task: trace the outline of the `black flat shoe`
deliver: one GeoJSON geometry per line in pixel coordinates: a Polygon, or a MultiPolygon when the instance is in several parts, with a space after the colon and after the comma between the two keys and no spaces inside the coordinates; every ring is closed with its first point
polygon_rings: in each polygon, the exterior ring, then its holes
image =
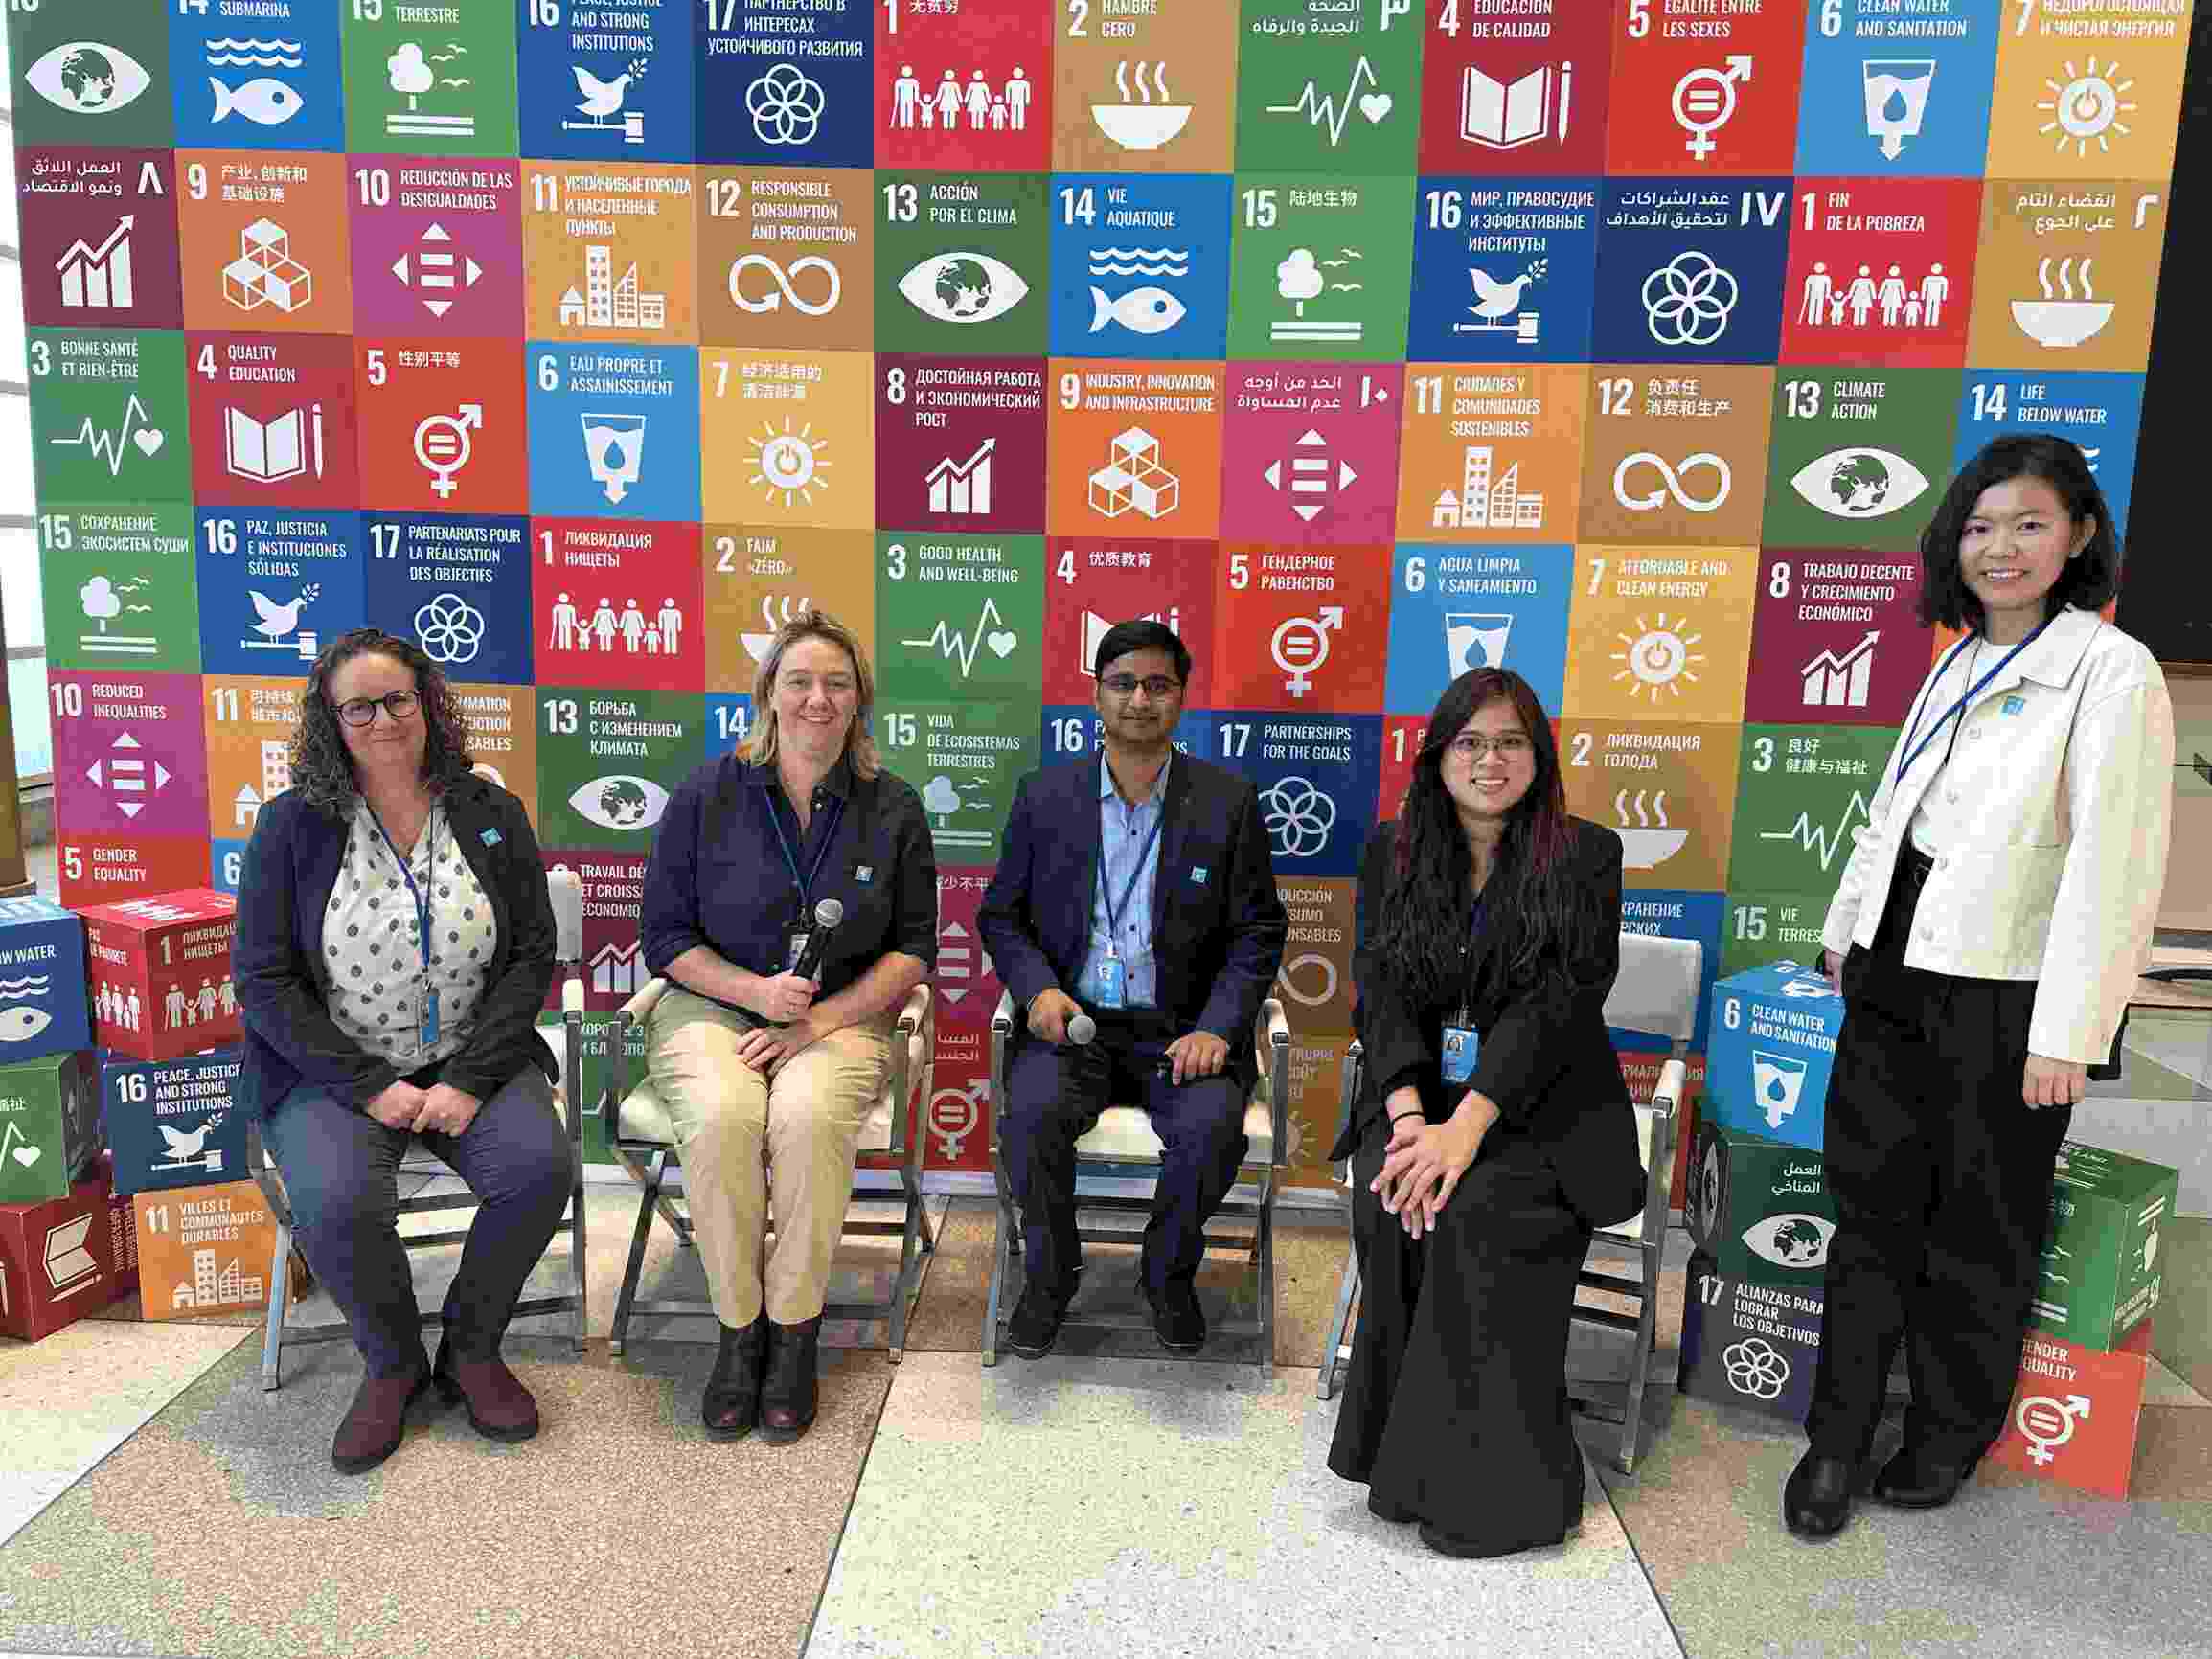
{"type": "Polygon", "coordinates": [[[1950,1503],[1973,1471],[1973,1464],[1931,1461],[1907,1448],[1901,1448],[1882,1468],[1869,1494],[1885,1505],[1911,1510],[1931,1510],[1950,1503]]]}
{"type": "Polygon", "coordinates": [[[1027,1360],[1041,1359],[1052,1351],[1073,1295],[1072,1285],[1065,1292],[1053,1292],[1033,1281],[1026,1284],[1022,1295],[1002,1334],[1000,1345],[1009,1352],[1027,1360]]]}
{"type": "Polygon", "coordinates": [[[1366,1504],[1369,1511],[1378,1518],[1391,1524],[1409,1524],[1421,1518],[1413,1511],[1377,1496],[1371,1492],[1366,1504]]]}
{"type": "Polygon", "coordinates": [[[801,1438],[815,1421],[818,1404],[818,1341],[821,1320],[819,1315],[796,1325],[787,1326],[770,1322],[769,1352],[760,1391],[761,1437],[769,1443],[789,1443],[801,1438]]]}
{"type": "Polygon", "coordinates": [[[1162,1347],[1174,1353],[1195,1353],[1202,1348],[1206,1334],[1206,1324],[1192,1284],[1188,1280],[1172,1280],[1155,1291],[1148,1279],[1139,1281],[1152,1313],[1155,1335],[1162,1347]]]}
{"type": "Polygon", "coordinates": [[[702,1397],[701,1417],[708,1437],[718,1441],[736,1441],[750,1432],[758,1420],[762,1379],[767,1346],[767,1322],[764,1312],[745,1328],[719,1327],[719,1345],[717,1360],[702,1397]]]}
{"type": "Polygon", "coordinates": [[[1800,1537],[1817,1540],[1835,1536],[1848,1522],[1852,1511],[1854,1466],[1850,1462],[1808,1451],[1789,1478],[1784,1490],[1784,1516],[1789,1529],[1800,1537]]]}
{"type": "Polygon", "coordinates": [[[1461,1538],[1443,1531],[1432,1523],[1423,1522],[1418,1533],[1422,1542],[1435,1553],[1454,1558],[1494,1558],[1532,1549],[1552,1547],[1564,1539],[1521,1541],[1508,1544],[1480,1543],[1461,1538]]]}

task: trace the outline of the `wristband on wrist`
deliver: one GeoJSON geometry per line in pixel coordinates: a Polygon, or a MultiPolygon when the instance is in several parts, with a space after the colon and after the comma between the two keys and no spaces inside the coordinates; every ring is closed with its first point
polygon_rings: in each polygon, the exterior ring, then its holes
{"type": "Polygon", "coordinates": [[[1410,1118],[1425,1116],[1424,1111],[1420,1108],[1415,1108],[1404,1113],[1391,1114],[1389,1119],[1392,1124],[1410,1118]]]}

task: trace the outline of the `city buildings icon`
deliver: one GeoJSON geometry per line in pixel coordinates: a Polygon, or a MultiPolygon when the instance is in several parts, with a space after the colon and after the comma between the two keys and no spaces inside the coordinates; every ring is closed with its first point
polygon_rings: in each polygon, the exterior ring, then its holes
{"type": "Polygon", "coordinates": [[[613,247],[604,244],[587,244],[585,251],[585,285],[582,291],[572,284],[561,294],[559,309],[559,323],[565,327],[661,330],[667,324],[666,296],[642,289],[636,261],[631,261],[618,280],[614,274],[613,247]]]}
{"type": "Polygon", "coordinates": [[[1462,479],[1457,492],[1448,488],[1439,493],[1432,511],[1432,528],[1541,529],[1546,500],[1542,492],[1520,489],[1518,461],[1497,472],[1494,445],[1469,445],[1464,448],[1462,479]]]}

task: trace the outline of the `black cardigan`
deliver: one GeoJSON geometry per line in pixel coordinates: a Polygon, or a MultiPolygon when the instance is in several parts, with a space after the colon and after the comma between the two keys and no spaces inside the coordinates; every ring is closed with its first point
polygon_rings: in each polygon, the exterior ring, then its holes
{"type": "MultiPolygon", "coordinates": [[[[261,808],[244,856],[238,897],[234,964],[242,1028],[243,1062],[233,1101],[252,1120],[260,1120],[301,1080],[325,1086],[359,1109],[402,1075],[342,1030],[328,1011],[314,966],[321,955],[324,914],[341,864],[351,821],[331,816],[287,790],[261,808]]],[[[530,1062],[555,1076],[554,1059],[534,1029],[554,975],[556,933],[538,845],[521,801],[506,790],[469,773],[448,782],[441,798],[454,839],[493,906],[498,939],[467,1044],[442,1063],[441,1081],[487,1099],[530,1062]]]]}
{"type": "Polygon", "coordinates": [[[1355,959],[1356,1028],[1364,1051],[1364,1087],[1329,1159],[1351,1156],[1396,1087],[1414,1084],[1430,1122],[1448,1117],[1468,1090],[1479,1091],[1498,1105],[1501,1125],[1527,1134],[1551,1161],[1574,1211],[1597,1227],[1617,1223],[1642,1208],[1646,1187],[1630,1096],[1602,1011],[1618,969],[1623,857],[1620,837],[1597,824],[1575,818],[1570,882],[1596,897],[1599,916],[1569,955],[1566,978],[1539,981],[1484,969],[1484,959],[1507,947],[1516,918],[1492,914],[1470,965],[1471,1016],[1481,1037],[1476,1069],[1466,1085],[1447,1085],[1441,1071],[1441,1029],[1456,1011],[1459,996],[1427,1006],[1409,1003],[1374,950],[1372,932],[1394,860],[1397,825],[1381,824],[1370,837],[1357,890],[1359,946],[1355,959]]]}

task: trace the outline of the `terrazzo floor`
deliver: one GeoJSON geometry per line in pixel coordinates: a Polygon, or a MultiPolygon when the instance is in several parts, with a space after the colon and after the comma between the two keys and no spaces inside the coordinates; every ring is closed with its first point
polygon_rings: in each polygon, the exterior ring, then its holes
{"type": "MultiPolygon", "coordinates": [[[[349,1344],[288,1347],[281,1390],[261,1389],[259,1330],[238,1323],[141,1324],[127,1302],[35,1345],[0,1344],[0,1654],[540,1656],[629,1652],[796,1656],[1471,1654],[1913,1659],[1980,1655],[2212,1656],[2212,1293],[2177,1307],[2173,1285],[2212,1286],[2212,1223],[2178,1222],[2131,1502],[2114,1503],[2002,1473],[1985,1474],[1949,1510],[1916,1516],[1867,1506],[1839,1540],[1807,1548],[1780,1528],[1778,1493],[1802,1439],[1673,1389],[1682,1246],[1671,1250],[1640,1464],[1632,1480],[1611,1467],[1618,1429],[1585,1425],[1592,1479],[1583,1529],[1562,1548],[1497,1562],[1448,1562],[1365,1512],[1362,1490],[1328,1476],[1322,1459],[1336,1410],[1314,1388],[1345,1249],[1341,1222],[1286,1216],[1279,1232],[1274,1375],[1261,1376],[1256,1339],[1215,1343],[1198,1362],[1165,1359],[1142,1333],[1087,1333],[1044,1362],[976,1363],[992,1234],[986,1205],[939,1201],[941,1231],[901,1366],[887,1362],[879,1327],[830,1331],[819,1424],[797,1446],[706,1443],[696,1420],[713,1335],[705,1321],[640,1321],[622,1358],[603,1341],[636,1201],[626,1188],[590,1188],[590,1342],[580,1357],[556,1315],[518,1326],[509,1354],[541,1399],[545,1433],[522,1447],[482,1442],[457,1413],[419,1407],[407,1443],[381,1470],[351,1480],[329,1471],[328,1436],[358,1375],[349,1344]]],[[[696,1256],[656,1227],[643,1275],[650,1295],[703,1295],[696,1256]]],[[[1124,1251],[1095,1249],[1085,1300],[1117,1310],[1132,1301],[1124,1251]]],[[[867,1239],[840,1253],[840,1276],[880,1280],[896,1244],[867,1239]]],[[[1576,1340],[1569,1372],[1602,1377],[1622,1362],[1607,1332],[1576,1340]]],[[[1224,1312],[1242,1264],[1210,1261],[1200,1294],[1224,1312]]],[[[417,1288],[434,1306],[454,1252],[422,1253],[417,1288]]]]}

